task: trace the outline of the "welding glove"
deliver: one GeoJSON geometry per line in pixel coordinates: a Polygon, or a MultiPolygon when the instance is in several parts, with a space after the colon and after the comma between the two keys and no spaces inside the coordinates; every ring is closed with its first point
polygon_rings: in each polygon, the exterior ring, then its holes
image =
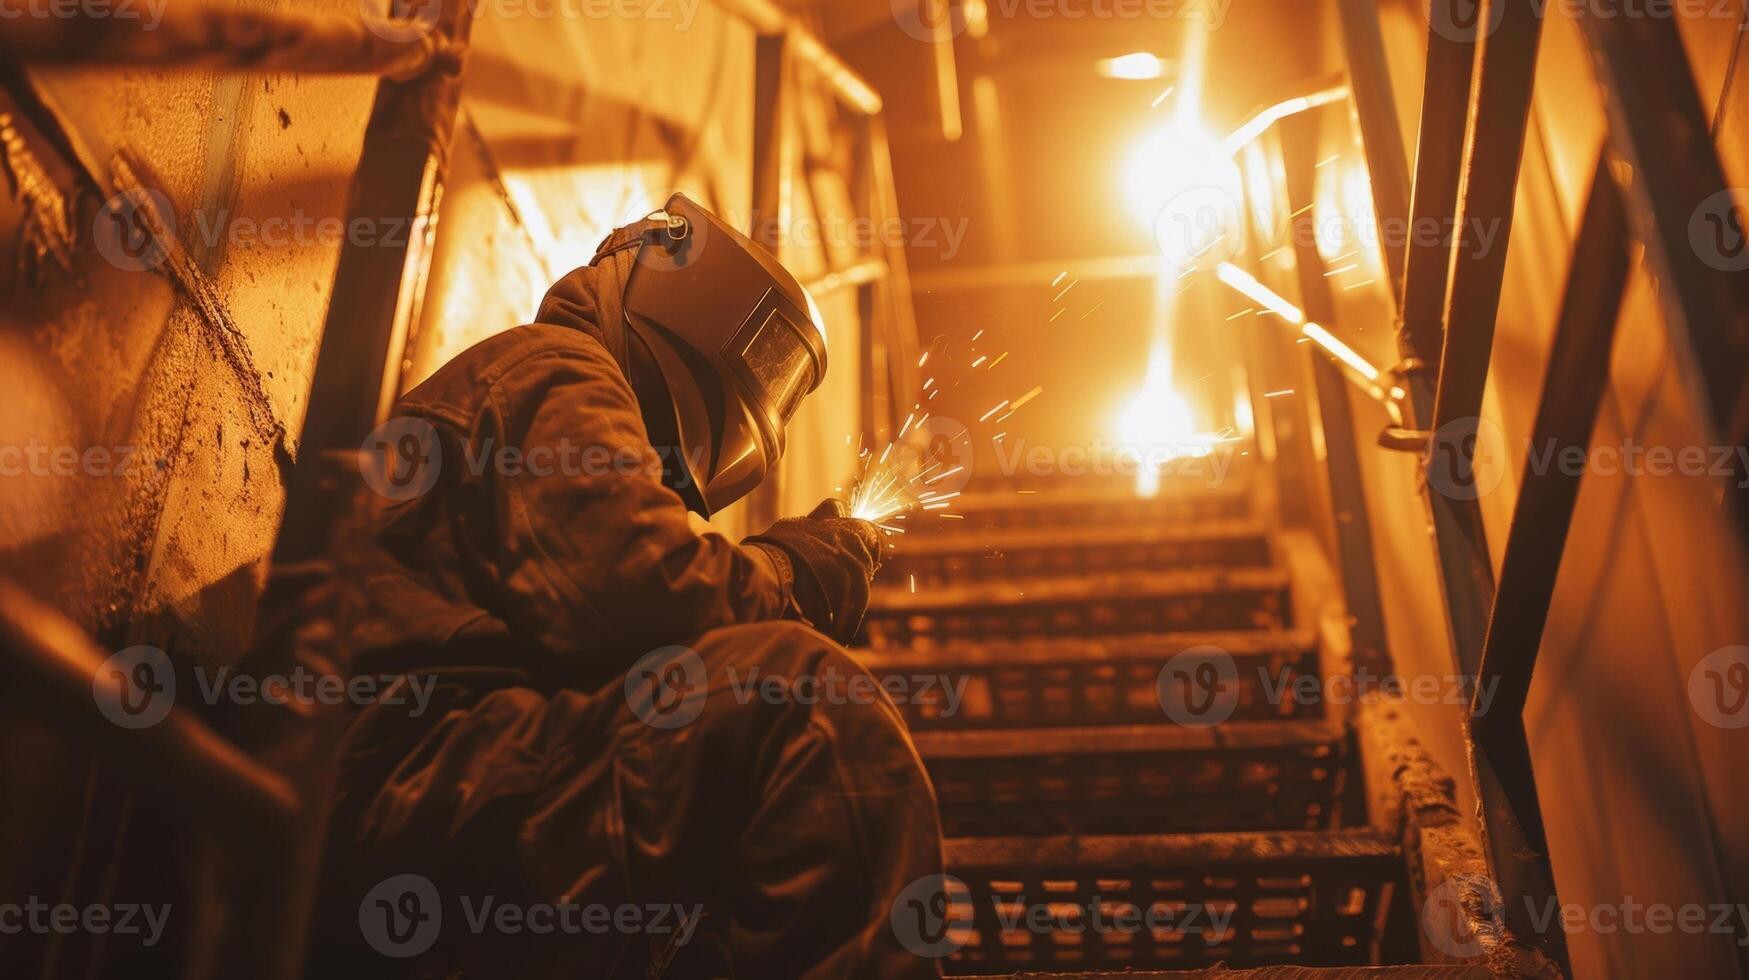
{"type": "Polygon", "coordinates": [[[869,603],[874,575],[881,563],[883,542],[880,531],[870,522],[850,517],[847,503],[829,498],[805,517],[780,520],[763,534],[749,538],[744,543],[779,551],[794,574],[790,593],[802,618],[840,643],[849,644],[859,629],[869,603]]]}

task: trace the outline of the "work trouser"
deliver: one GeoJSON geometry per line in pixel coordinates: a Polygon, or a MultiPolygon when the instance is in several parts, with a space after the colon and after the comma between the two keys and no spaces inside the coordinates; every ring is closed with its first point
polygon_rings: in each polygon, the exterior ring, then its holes
{"type": "Polygon", "coordinates": [[[407,704],[364,708],[349,730],[344,748],[313,975],[875,977],[938,976],[937,963],[909,952],[891,925],[892,903],[909,884],[941,872],[940,831],[931,789],[896,710],[841,647],[802,625],[775,621],[714,630],[688,646],[696,658],[657,667],[703,667],[693,700],[679,701],[639,677],[589,693],[484,686],[449,672],[441,676],[424,719],[410,719],[407,704]],[[865,684],[812,684],[863,675],[865,684]]]}

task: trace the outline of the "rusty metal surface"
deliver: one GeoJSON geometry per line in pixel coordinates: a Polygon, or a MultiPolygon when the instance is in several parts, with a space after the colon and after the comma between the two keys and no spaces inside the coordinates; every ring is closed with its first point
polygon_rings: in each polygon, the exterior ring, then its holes
{"type": "Polygon", "coordinates": [[[976,554],[995,546],[1007,553],[1104,546],[1125,543],[1140,544],[1239,541],[1267,546],[1267,529],[1260,521],[1240,519],[1219,519],[1189,524],[1099,525],[1084,527],[1020,527],[998,531],[979,527],[923,534],[900,541],[894,560],[901,561],[922,555],[976,554]]]}
{"type": "Polygon", "coordinates": [[[1478,949],[1474,956],[1462,957],[1431,941],[1425,927],[1417,930],[1424,962],[1475,965],[1496,976],[1561,977],[1560,967],[1535,948],[1516,939],[1502,918],[1502,898],[1492,878],[1475,824],[1458,808],[1453,777],[1428,753],[1404,710],[1369,696],[1354,719],[1361,757],[1364,763],[1371,825],[1400,844],[1407,867],[1411,903],[1418,919],[1438,915],[1452,936],[1469,937],[1478,949]]]}
{"type": "Polygon", "coordinates": [[[1288,575],[1272,568],[1235,570],[1135,573],[1063,579],[978,583],[910,592],[897,587],[878,588],[864,628],[871,647],[940,645],[969,639],[1069,636],[1084,637],[1188,630],[1274,629],[1288,623],[1288,575]]]}
{"type": "Polygon", "coordinates": [[[1223,748],[1294,748],[1306,745],[1329,745],[1343,737],[1342,725],[1324,720],[1264,722],[1230,722],[1207,728],[1184,727],[1171,724],[1102,726],[1033,730],[921,732],[913,737],[919,753],[927,759],[985,759],[1058,755],[1205,751],[1223,748]]]}
{"type": "Polygon", "coordinates": [[[961,875],[1018,873],[1079,874],[1136,871],[1163,872],[1182,867],[1236,869],[1284,861],[1362,859],[1394,860],[1398,854],[1397,844],[1387,835],[1367,828],[1327,832],[1280,832],[1134,836],[1083,836],[951,838],[943,843],[949,871],[961,875]]]}
{"type": "Polygon", "coordinates": [[[302,9],[295,7],[261,8],[187,0],[164,6],[159,20],[122,16],[43,17],[13,15],[0,20],[0,55],[24,63],[123,66],[142,68],[206,68],[311,74],[365,74],[405,80],[434,67],[456,68],[463,46],[431,30],[431,23],[417,20],[400,22],[363,15],[361,4],[349,13],[302,9]]]}
{"type": "Polygon", "coordinates": [[[1185,595],[1281,592],[1290,584],[1287,572],[1277,569],[1246,569],[1242,568],[1126,572],[1074,578],[1060,577],[1036,581],[979,583],[914,592],[900,586],[877,587],[874,605],[880,615],[978,607],[1035,606],[1120,600],[1165,600],[1185,595]]]}
{"type": "Polygon", "coordinates": [[[945,833],[953,837],[986,834],[1152,834],[1221,831],[1312,830],[1334,827],[1347,766],[1345,731],[1341,725],[1323,722],[1229,722],[1206,730],[1162,724],[1099,728],[918,733],[915,740],[938,794],[945,833]]]}
{"type": "Polygon", "coordinates": [[[1051,527],[1016,528],[1004,532],[978,526],[963,531],[907,535],[882,570],[882,581],[907,584],[913,575],[919,587],[980,580],[1036,578],[1041,576],[1099,574],[1121,569],[1268,566],[1274,560],[1265,528],[1255,521],[1217,520],[1186,525],[1051,527]]]}
{"type": "Polygon", "coordinates": [[[1071,971],[1046,973],[1026,972],[1003,975],[1002,980],[1118,980],[1252,980],[1487,980],[1493,976],[1486,969],[1474,967],[1414,964],[1410,965],[1331,967],[1275,966],[1248,969],[1231,969],[1220,967],[1203,970],[1092,972],[1071,971]]]}
{"type": "Polygon", "coordinates": [[[856,649],[855,653],[876,672],[915,667],[952,667],[1049,665],[1073,663],[1120,664],[1129,660],[1155,664],[1191,646],[1214,645],[1237,657],[1254,656],[1296,658],[1317,643],[1317,633],[1308,627],[1276,630],[1193,631],[1106,637],[1023,638],[1014,640],[970,640],[943,646],[927,652],[902,648],[883,650],[856,649]]]}
{"type": "Polygon", "coordinates": [[[1375,917],[1397,869],[1398,850],[1388,836],[1369,830],[1317,832],[1223,833],[1153,836],[948,839],[945,846],[955,918],[972,928],[972,941],[947,961],[950,973],[989,973],[1031,966],[1069,967],[1248,965],[1301,961],[1325,964],[1366,963],[1371,955],[1375,917]],[[1199,929],[1168,929],[1128,934],[1117,931],[1014,930],[1003,927],[1000,910],[1044,900],[1059,908],[1197,908],[1212,918],[1199,929]],[[1211,924],[1214,912],[1232,916],[1221,926],[1211,924]]]}
{"type": "Polygon", "coordinates": [[[20,232],[19,277],[33,288],[40,287],[50,262],[66,274],[72,274],[76,239],[72,226],[72,197],[50,178],[40,157],[35,153],[21,130],[30,124],[9,111],[14,105],[10,96],[0,89],[0,164],[9,178],[13,195],[23,207],[24,218],[20,232]]]}
{"type": "Polygon", "coordinates": [[[1232,721],[1252,721],[1321,716],[1321,706],[1291,698],[1271,697],[1271,690],[1290,690],[1304,678],[1319,678],[1323,652],[1313,631],[1243,630],[1115,637],[1111,639],[1024,639],[1009,643],[947,644],[937,649],[856,650],[857,657],[878,677],[940,676],[959,687],[952,698],[939,686],[910,697],[899,708],[914,731],[1055,727],[1060,726],[1164,723],[1158,685],[1163,669],[1173,657],[1187,650],[1214,648],[1233,658],[1237,691],[1232,704],[1232,721]]]}

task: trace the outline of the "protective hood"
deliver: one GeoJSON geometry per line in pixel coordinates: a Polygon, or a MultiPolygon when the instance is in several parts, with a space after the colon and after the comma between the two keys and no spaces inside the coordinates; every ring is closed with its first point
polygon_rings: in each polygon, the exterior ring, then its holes
{"type": "Polygon", "coordinates": [[[765,478],[783,454],[786,426],[803,397],[820,385],[826,370],[825,334],[817,309],[803,287],[772,255],[696,204],[677,193],[664,210],[615,232],[601,245],[591,266],[573,271],[550,290],[540,309],[540,321],[586,330],[602,342],[631,382],[653,446],[663,458],[666,482],[697,512],[707,517],[745,495],[765,478]]]}

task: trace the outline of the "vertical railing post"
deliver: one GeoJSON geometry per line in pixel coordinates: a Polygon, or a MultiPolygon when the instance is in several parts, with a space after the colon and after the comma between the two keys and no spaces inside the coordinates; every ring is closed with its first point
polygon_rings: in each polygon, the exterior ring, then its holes
{"type": "MultiPolygon", "coordinates": [[[[1408,214],[1411,192],[1404,143],[1380,25],[1378,0],[1338,0],[1339,24],[1349,68],[1352,102],[1368,167],[1378,225],[1383,229],[1401,228],[1408,214]]],[[[1391,235],[1381,235],[1387,279],[1394,297],[1402,299],[1403,242],[1391,235]]]]}
{"type": "Polygon", "coordinates": [[[1472,0],[1431,0],[1425,75],[1407,238],[1399,331],[1406,423],[1426,425],[1433,415],[1433,379],[1437,376],[1444,339],[1444,313],[1453,244],[1443,233],[1449,226],[1456,237],[1457,200],[1480,20],[1461,25],[1455,14],[1458,2],[1480,9],[1472,0]],[[1431,225],[1443,232],[1435,236],[1423,236],[1418,230],[1431,225]]]}
{"type": "MultiPolygon", "coordinates": [[[[367,221],[378,227],[406,227],[407,233],[396,246],[379,236],[348,241],[341,250],[316,364],[301,439],[301,456],[310,457],[332,450],[355,450],[386,414],[399,392],[403,355],[410,330],[418,322],[435,240],[436,220],[447,168],[448,151],[460,101],[461,69],[459,63],[437,68],[405,81],[380,81],[350,192],[348,222],[367,221]]],[[[326,529],[332,516],[314,504],[321,495],[310,490],[308,468],[300,466],[293,473],[275,556],[280,563],[313,557],[328,540],[326,529]]],[[[443,4],[431,32],[459,50],[466,49],[475,3],[443,4]]]]}

